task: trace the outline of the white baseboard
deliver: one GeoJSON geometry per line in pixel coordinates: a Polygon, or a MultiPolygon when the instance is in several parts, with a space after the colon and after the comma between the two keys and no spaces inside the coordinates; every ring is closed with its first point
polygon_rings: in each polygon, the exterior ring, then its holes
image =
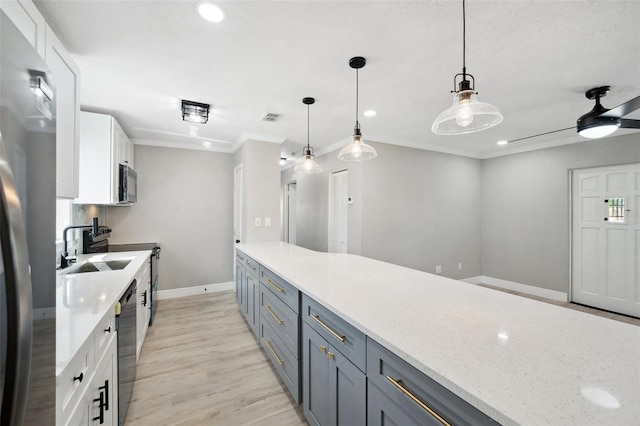
{"type": "Polygon", "coordinates": [[[56,317],[56,309],[55,307],[53,308],[45,308],[33,309],[33,320],[38,320],[51,319],[56,317]]]}
{"type": "Polygon", "coordinates": [[[505,289],[517,291],[535,296],[547,298],[553,300],[564,302],[568,302],[568,293],[552,290],[530,285],[484,276],[477,276],[460,280],[472,284],[485,284],[505,289]]]}
{"type": "Polygon", "coordinates": [[[205,294],[230,290],[234,290],[234,281],[226,282],[207,285],[187,287],[167,290],[158,290],[158,300],[176,298],[197,295],[205,294]]]}

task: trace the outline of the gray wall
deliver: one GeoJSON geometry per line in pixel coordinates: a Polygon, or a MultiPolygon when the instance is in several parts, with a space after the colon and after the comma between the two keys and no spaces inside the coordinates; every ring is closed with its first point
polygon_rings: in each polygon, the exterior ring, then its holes
{"type": "Polygon", "coordinates": [[[324,169],[321,175],[308,175],[293,172],[292,168],[282,171],[282,183],[297,181],[298,216],[297,245],[320,251],[326,251],[328,247],[328,208],[329,176],[331,172],[349,169],[349,195],[354,198],[354,204],[349,206],[348,252],[434,273],[436,265],[442,265],[442,274],[455,279],[480,275],[480,190],[481,160],[385,144],[372,143],[378,153],[378,157],[368,162],[352,163],[337,160],[337,151],[315,158],[324,169]],[[463,263],[463,270],[458,270],[458,262],[463,263]]]}
{"type": "Polygon", "coordinates": [[[154,147],[135,145],[135,162],[138,175],[138,202],[132,207],[107,207],[107,223],[113,230],[110,243],[159,241],[162,249],[159,271],[160,275],[159,290],[228,282],[232,280],[233,196],[233,154],[154,147]]]}
{"type": "Polygon", "coordinates": [[[573,169],[640,162],[640,136],[636,133],[602,140],[587,140],[575,144],[484,160],[482,164],[482,224],[482,275],[564,292],[569,292],[570,246],[570,197],[569,170],[573,169]]]}
{"type": "MultiPolygon", "coordinates": [[[[242,242],[276,241],[280,239],[281,229],[279,197],[280,193],[280,144],[249,140],[237,149],[233,156],[233,167],[242,164],[243,172],[242,242]],[[271,217],[271,227],[265,226],[265,217],[271,217]],[[259,217],[262,223],[260,227],[255,227],[255,220],[259,217]]],[[[233,219],[230,226],[233,227],[233,219]]],[[[233,204],[233,193],[231,201],[233,204]]]]}

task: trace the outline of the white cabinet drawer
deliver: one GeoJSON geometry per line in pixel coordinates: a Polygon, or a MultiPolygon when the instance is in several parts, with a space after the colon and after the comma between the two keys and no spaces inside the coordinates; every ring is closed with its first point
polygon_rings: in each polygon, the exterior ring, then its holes
{"type": "Polygon", "coordinates": [[[112,307],[99,323],[93,333],[95,360],[100,360],[111,338],[115,333],[116,329],[115,324],[115,307],[112,307]]]}
{"type": "Polygon", "coordinates": [[[57,411],[56,415],[59,420],[58,423],[63,424],[62,419],[68,419],[74,410],[85,391],[92,377],[95,366],[94,349],[94,341],[93,336],[90,336],[80,349],[76,355],[63,372],[58,378],[56,389],[57,411]]]}

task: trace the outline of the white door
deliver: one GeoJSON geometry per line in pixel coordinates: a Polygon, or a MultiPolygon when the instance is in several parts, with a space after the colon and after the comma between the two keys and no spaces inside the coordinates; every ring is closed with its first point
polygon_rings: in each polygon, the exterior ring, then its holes
{"type": "Polygon", "coordinates": [[[297,182],[287,183],[285,189],[285,216],[286,220],[285,227],[286,236],[285,241],[294,245],[296,244],[296,222],[297,218],[296,211],[297,201],[296,203],[297,189],[297,182]]]}
{"type": "Polygon", "coordinates": [[[329,252],[342,253],[347,253],[348,217],[348,170],[332,173],[330,178],[329,211],[329,252]]]}
{"type": "Polygon", "coordinates": [[[234,245],[233,244],[234,249],[232,266],[234,279],[235,279],[235,260],[236,256],[235,247],[235,243],[242,241],[242,211],[243,205],[242,201],[243,185],[243,170],[242,163],[234,168],[234,217],[233,231],[234,245]]]}
{"type": "Polygon", "coordinates": [[[640,317],[640,164],[627,165],[578,170],[573,171],[572,186],[572,301],[599,308],[640,317]]]}

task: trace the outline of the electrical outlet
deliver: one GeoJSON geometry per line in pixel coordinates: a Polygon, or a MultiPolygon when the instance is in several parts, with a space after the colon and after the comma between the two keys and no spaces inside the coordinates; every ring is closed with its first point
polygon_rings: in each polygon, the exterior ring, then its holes
{"type": "Polygon", "coordinates": [[[442,272],[442,267],[441,265],[437,265],[436,268],[436,274],[441,274],[442,272]]]}
{"type": "Polygon", "coordinates": [[[264,221],[264,225],[265,227],[269,227],[272,226],[271,223],[271,217],[265,217],[264,221]]]}
{"type": "Polygon", "coordinates": [[[259,218],[255,218],[254,226],[257,227],[261,227],[261,218],[257,217],[259,218]]]}
{"type": "Polygon", "coordinates": [[[464,269],[463,268],[461,261],[459,264],[458,262],[458,269],[460,270],[464,269]]]}

